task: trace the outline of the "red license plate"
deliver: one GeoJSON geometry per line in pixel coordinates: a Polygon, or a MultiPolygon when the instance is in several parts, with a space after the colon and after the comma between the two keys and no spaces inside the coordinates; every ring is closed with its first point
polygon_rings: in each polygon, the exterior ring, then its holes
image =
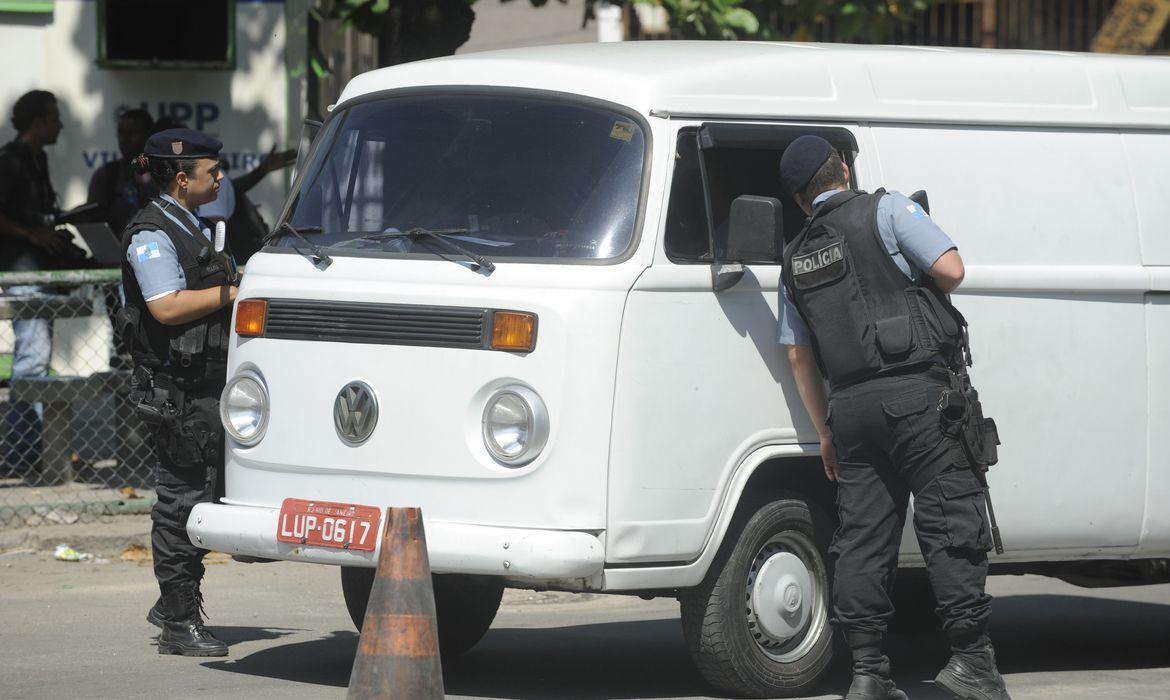
{"type": "Polygon", "coordinates": [[[277,538],[280,542],[354,550],[375,551],[382,511],[379,507],[288,498],[283,501],[279,517],[277,538]]]}

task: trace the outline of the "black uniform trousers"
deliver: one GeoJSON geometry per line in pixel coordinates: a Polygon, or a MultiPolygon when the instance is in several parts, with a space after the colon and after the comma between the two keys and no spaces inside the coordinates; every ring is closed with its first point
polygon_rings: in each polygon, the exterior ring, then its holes
{"type": "Polygon", "coordinates": [[[223,496],[224,486],[222,463],[224,451],[224,433],[218,416],[220,387],[210,387],[202,390],[186,392],[178,425],[159,425],[154,431],[157,460],[156,477],[156,503],[153,508],[151,540],[155,575],[164,594],[170,588],[201,582],[204,573],[203,558],[207,551],[192,544],[185,530],[191,511],[196,504],[215,501],[223,496]]]}
{"type": "Polygon", "coordinates": [[[838,504],[840,523],[830,550],[836,561],[834,584],[834,623],[849,636],[865,638],[884,634],[894,611],[891,596],[910,492],[915,496],[914,525],[944,629],[958,649],[975,643],[986,627],[992,599],[984,592],[991,541],[981,484],[969,468],[961,443],[943,431],[937,406],[949,379],[945,370],[936,367],[920,373],[876,378],[830,393],[829,418],[839,465],[838,504]]]}

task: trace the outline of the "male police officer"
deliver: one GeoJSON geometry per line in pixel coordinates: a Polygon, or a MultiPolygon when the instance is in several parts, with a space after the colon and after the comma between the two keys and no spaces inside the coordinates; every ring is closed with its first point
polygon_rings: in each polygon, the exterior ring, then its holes
{"type": "Polygon", "coordinates": [[[834,622],[843,631],[853,657],[853,680],[846,700],[904,700],[907,696],[893,685],[882,642],[894,608],[890,599],[909,492],[915,495],[915,528],[953,656],[935,681],[958,697],[976,700],[1008,699],[986,632],[991,600],[984,590],[990,541],[981,488],[956,437],[943,431],[938,408],[961,337],[958,317],[946,296],[963,282],[964,266],[954,245],[917,204],[900,194],[848,191],[849,170],[826,140],[808,134],[797,139],[783,153],[780,170],[782,185],[811,219],[785,250],[778,341],[787,346],[799,393],[819,433],[827,477],[838,482],[840,523],[830,551],[835,555],[834,622]],[[828,406],[822,377],[830,383],[828,406]]]}
{"type": "Polygon", "coordinates": [[[127,303],[118,323],[135,365],[130,392],[143,419],[153,427],[157,456],[157,502],[152,513],[152,544],[155,574],[162,594],[146,619],[163,628],[158,640],[159,653],[204,656],[226,656],[228,647],[203,627],[200,586],[205,551],[192,545],[186,533],[187,519],[194,504],[210,501],[222,494],[223,431],[218,416],[219,395],[224,387],[231,307],[237,293],[234,266],[228,255],[213,250],[210,228],[192,213],[199,205],[214,200],[223,176],[218,167],[219,141],[191,129],[170,129],[152,135],[136,165],[148,169],[163,194],[145,206],[129,223],[121,239],[126,250],[123,273],[127,303]]]}

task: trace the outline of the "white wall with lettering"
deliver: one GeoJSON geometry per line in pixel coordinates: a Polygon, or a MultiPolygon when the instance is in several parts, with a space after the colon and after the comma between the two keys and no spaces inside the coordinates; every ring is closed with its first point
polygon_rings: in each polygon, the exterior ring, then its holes
{"type": "MultiPolygon", "coordinates": [[[[21,93],[36,88],[51,90],[58,96],[65,128],[57,144],[47,149],[53,181],[65,209],[85,202],[88,181],[94,169],[119,156],[115,134],[117,114],[126,109],[144,107],[156,118],[170,116],[216,136],[224,143],[224,155],[234,175],[249,171],[271,147],[295,147],[288,137],[300,131],[289,126],[292,121],[299,126],[300,114],[290,117],[290,104],[297,108],[300,85],[291,85],[285,60],[287,40],[284,2],[268,0],[237,0],[236,71],[140,70],[116,70],[97,67],[97,3],[90,0],[57,0],[52,15],[4,16],[0,21],[0,45],[4,45],[5,69],[0,75],[0,108],[5,116],[0,136],[5,142],[15,136],[8,119],[12,104],[21,93]]],[[[248,194],[271,226],[288,192],[288,169],[269,176],[248,194]]]]}

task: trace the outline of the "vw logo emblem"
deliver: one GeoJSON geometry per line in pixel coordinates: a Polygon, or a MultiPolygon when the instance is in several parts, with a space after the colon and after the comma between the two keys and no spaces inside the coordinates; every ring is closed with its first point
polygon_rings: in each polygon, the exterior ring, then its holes
{"type": "Polygon", "coordinates": [[[356,381],[345,386],[338,394],[334,404],[333,412],[335,428],[342,441],[350,445],[358,445],[366,441],[374,430],[378,417],[378,404],[373,390],[364,382],[356,381]]]}

